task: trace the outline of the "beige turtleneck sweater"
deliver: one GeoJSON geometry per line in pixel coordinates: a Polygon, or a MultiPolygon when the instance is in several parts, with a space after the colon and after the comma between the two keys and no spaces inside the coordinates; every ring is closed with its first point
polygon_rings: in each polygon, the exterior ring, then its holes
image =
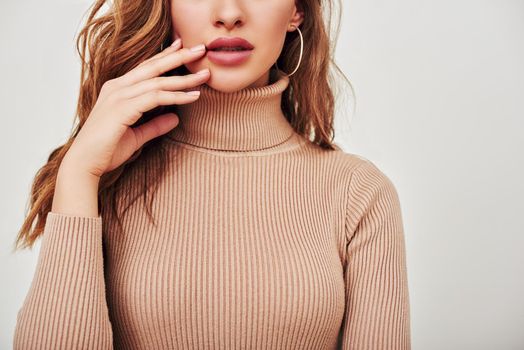
{"type": "Polygon", "coordinates": [[[163,178],[153,204],[157,227],[148,219],[140,201],[135,202],[124,218],[124,233],[117,236],[110,216],[80,217],[50,212],[47,219],[34,278],[18,315],[14,339],[14,349],[366,349],[410,349],[410,316],[404,235],[398,194],[389,178],[370,161],[355,154],[323,150],[295,132],[280,109],[281,93],[288,87],[289,78],[281,75],[267,85],[226,94],[202,85],[201,96],[196,102],[181,106],[180,124],[165,136],[165,145],[170,159],[168,175],[163,178]]]}

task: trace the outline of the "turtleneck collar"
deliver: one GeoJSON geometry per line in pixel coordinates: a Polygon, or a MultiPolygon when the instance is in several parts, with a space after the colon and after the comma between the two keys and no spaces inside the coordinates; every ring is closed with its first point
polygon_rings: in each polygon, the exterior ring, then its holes
{"type": "Polygon", "coordinates": [[[272,70],[270,76],[270,84],[260,87],[251,87],[232,92],[223,92],[212,88],[205,84],[200,86],[200,97],[194,102],[177,106],[177,114],[179,118],[179,124],[166,135],[175,141],[207,149],[230,151],[253,151],[267,149],[283,143],[295,135],[295,131],[284,115],[281,106],[282,93],[289,86],[289,77],[281,71],[272,70]]]}

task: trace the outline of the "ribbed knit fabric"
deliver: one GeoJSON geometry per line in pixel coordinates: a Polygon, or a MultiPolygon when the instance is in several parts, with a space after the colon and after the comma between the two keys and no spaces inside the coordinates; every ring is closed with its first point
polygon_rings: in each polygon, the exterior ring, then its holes
{"type": "MultiPolygon", "coordinates": [[[[404,235],[400,204],[396,189],[387,176],[367,158],[339,150],[323,150],[295,132],[280,109],[281,94],[289,86],[289,78],[279,74],[269,85],[224,94],[203,84],[198,101],[182,106],[179,125],[166,135],[163,144],[169,156],[168,173],[162,180],[153,204],[153,212],[157,225],[150,221],[140,201],[134,202],[123,218],[124,232],[117,235],[115,219],[104,213],[95,218],[48,213],[36,270],[30,289],[18,314],[14,340],[14,349],[354,349],[410,349],[410,315],[404,235]]],[[[138,190],[134,185],[148,167],[134,167],[120,199],[138,190]]]]}

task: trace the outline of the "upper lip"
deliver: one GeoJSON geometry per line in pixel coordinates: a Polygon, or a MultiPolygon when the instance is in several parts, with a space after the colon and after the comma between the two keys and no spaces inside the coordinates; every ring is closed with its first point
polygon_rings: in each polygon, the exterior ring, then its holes
{"type": "Polygon", "coordinates": [[[250,42],[240,37],[221,37],[214,40],[207,45],[207,49],[210,50],[223,47],[241,47],[247,49],[253,49],[254,47],[250,42]]]}

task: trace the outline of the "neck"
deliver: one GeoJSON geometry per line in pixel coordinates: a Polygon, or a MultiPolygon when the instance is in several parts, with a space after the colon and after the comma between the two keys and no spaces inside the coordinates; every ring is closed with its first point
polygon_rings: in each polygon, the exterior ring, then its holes
{"type": "Polygon", "coordinates": [[[194,102],[177,106],[177,114],[179,118],[179,125],[168,133],[168,137],[176,141],[207,149],[231,151],[252,151],[270,148],[285,142],[295,134],[294,129],[286,118],[281,108],[282,93],[289,86],[289,77],[280,71],[275,71],[275,76],[270,75],[269,85],[257,87],[251,87],[232,92],[220,92],[203,83],[200,89],[201,93],[199,98],[194,102]]]}

